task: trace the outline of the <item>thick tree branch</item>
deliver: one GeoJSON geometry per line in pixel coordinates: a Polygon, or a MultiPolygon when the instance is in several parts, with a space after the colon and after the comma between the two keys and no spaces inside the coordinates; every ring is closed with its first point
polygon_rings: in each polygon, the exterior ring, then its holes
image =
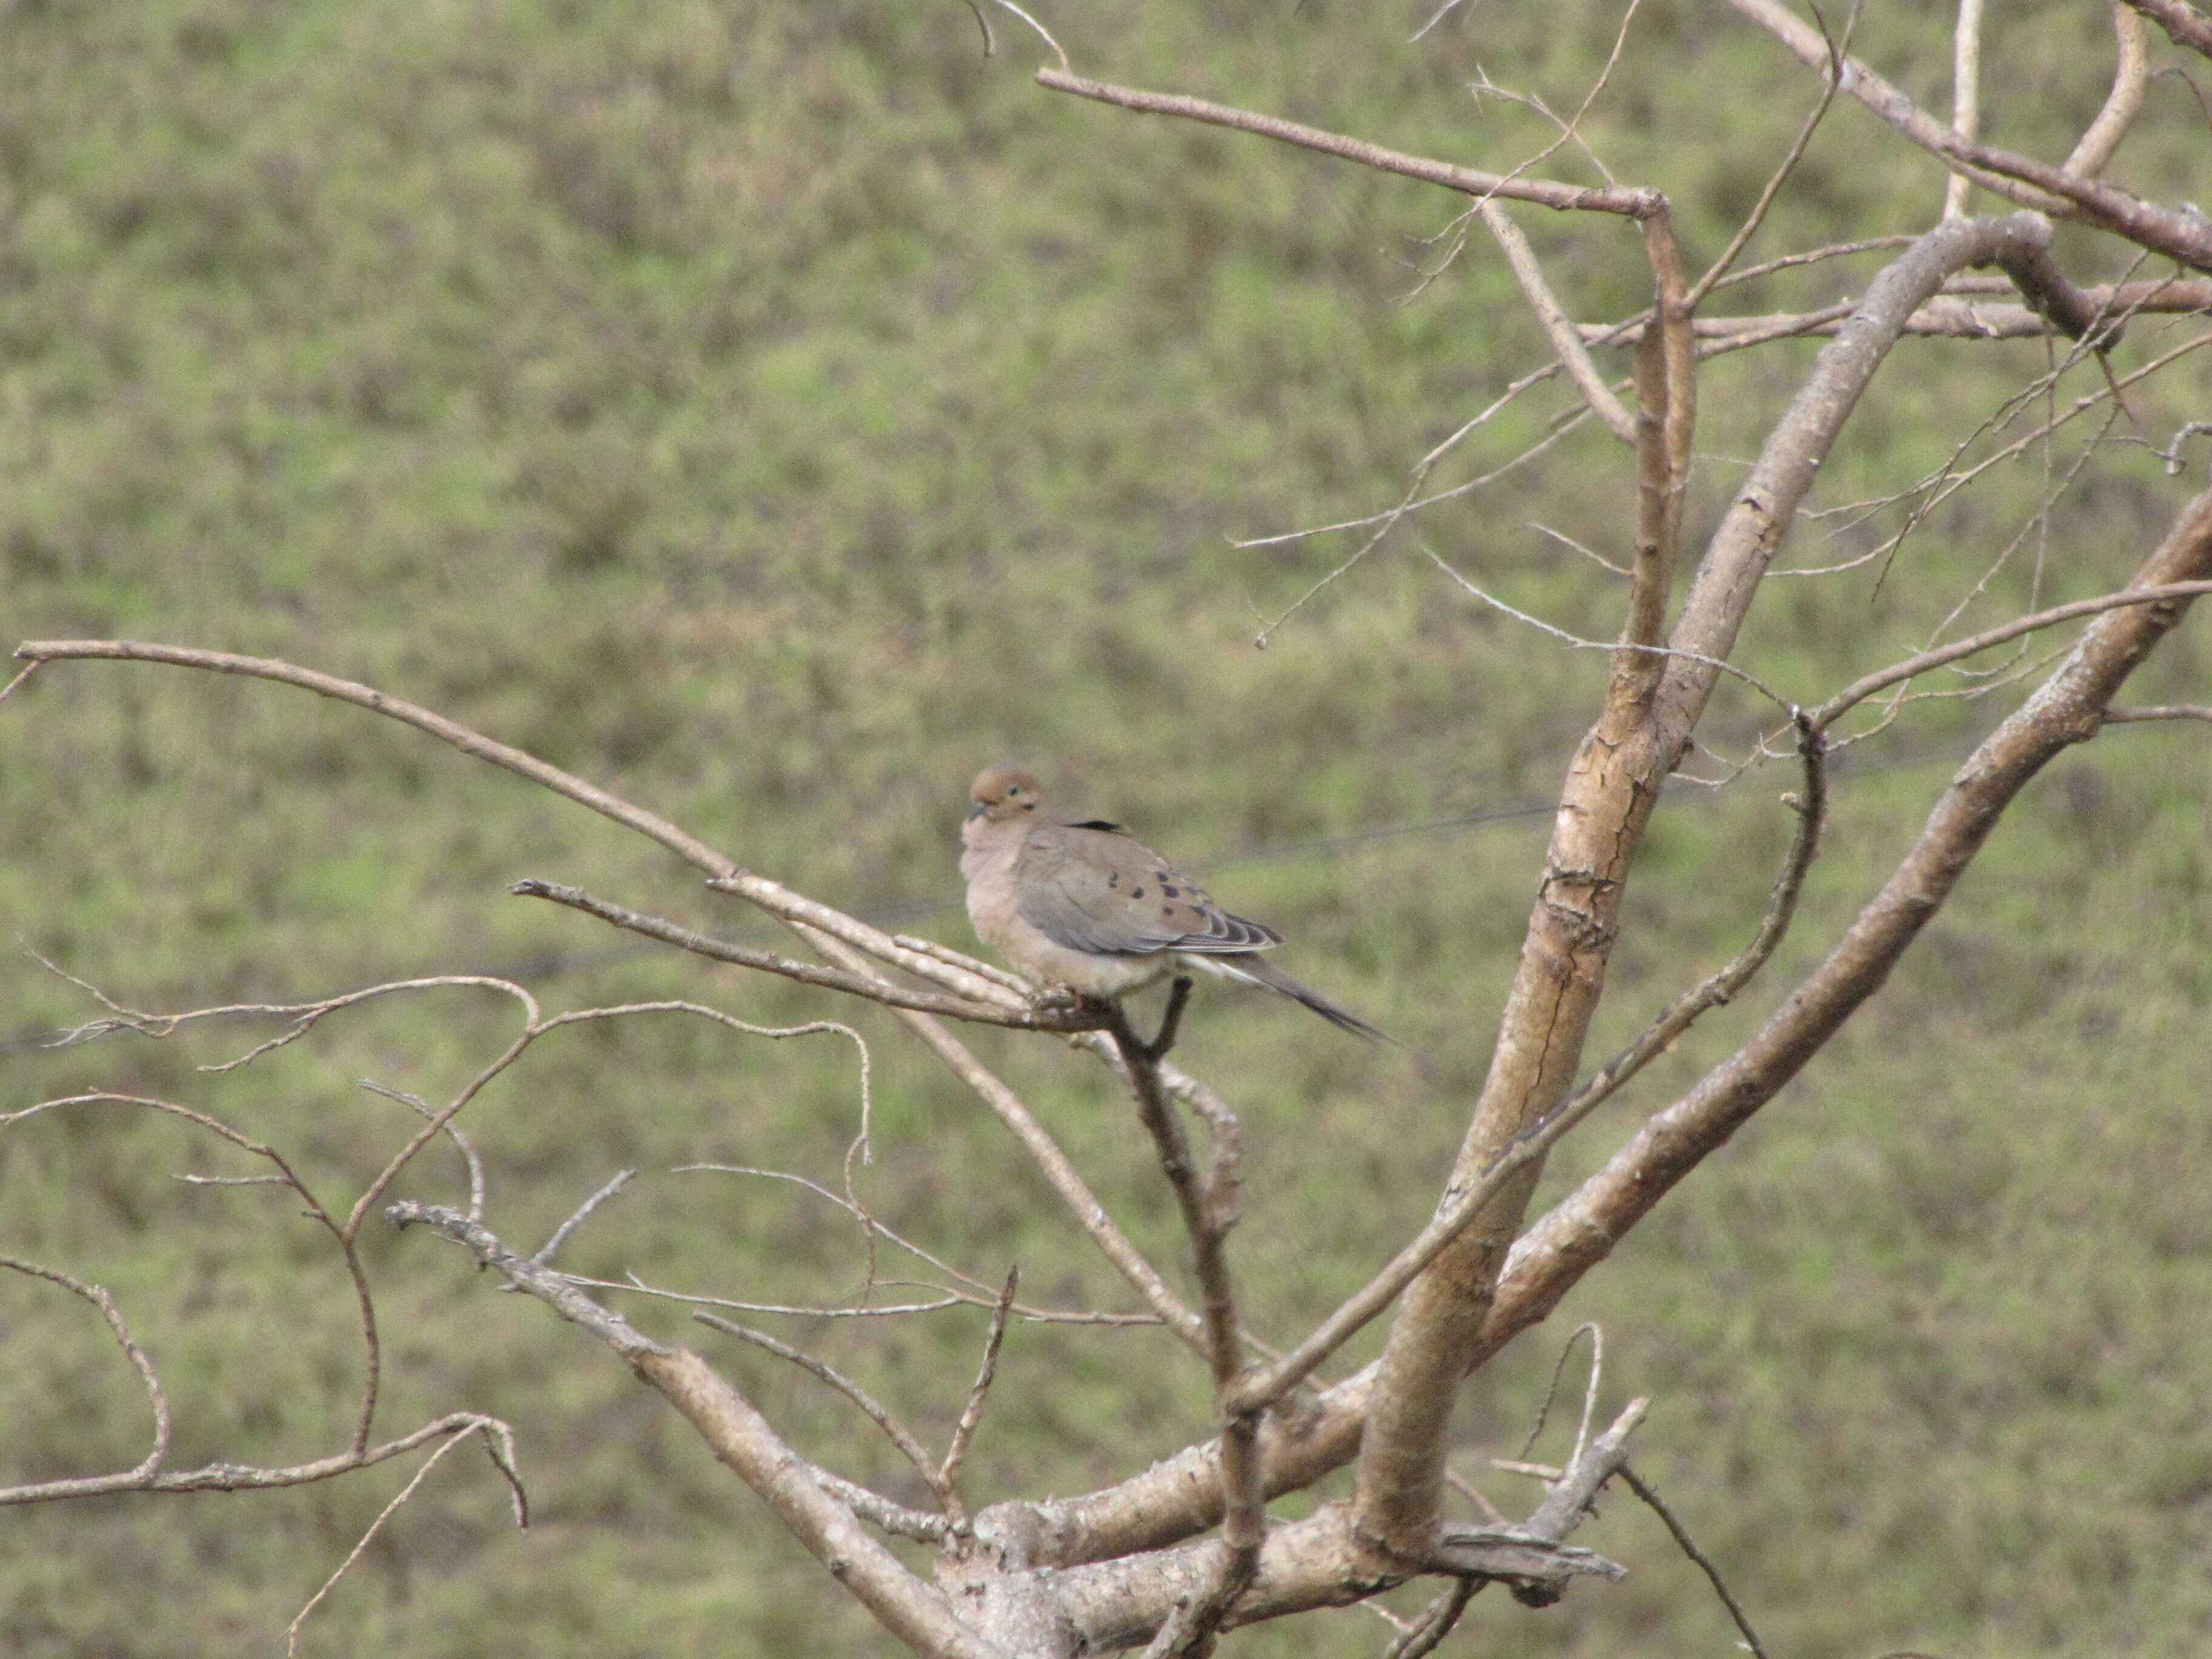
{"type": "Polygon", "coordinates": [[[1452,1243],[1513,1174],[1535,1161],[1680,1037],[1704,1013],[1732,1000],[1761,969],[1788,930],[1817,845],[1825,812],[1824,745],[1810,720],[1799,715],[1799,741],[1804,771],[1804,791],[1792,804],[1799,823],[1756,935],[1737,957],[1672,1004],[1631,1046],[1499,1154],[1474,1186],[1454,1200],[1377,1275],[1338,1308],[1289,1354],[1243,1378],[1231,1402],[1244,1410],[1271,1403],[1314,1370],[1376,1315],[1452,1243]]]}
{"type": "MultiPolygon", "coordinates": [[[[2186,597],[2110,609],[2091,623],[2057,670],[1968,759],[1936,806],[1911,850],[1818,968],[1789,995],[1752,1039],[1679,1100],[1649,1120],[1608,1163],[1535,1224],[1516,1247],[1475,1351],[1483,1358],[1540,1317],[1674,1186],[1794,1076],[1841,1024],[1878,988],[1923,925],[1944,902],[2004,810],[2042,767],[2066,747],[2095,735],[2112,695],[2187,611],[2186,597]]],[[[2185,507],[2171,534],[2136,575],[2139,591],[2212,579],[2212,492],[2185,507]]]]}
{"type": "Polygon", "coordinates": [[[2125,0],[2135,9],[2160,25],[2172,43],[2212,58],[2212,18],[2184,0],[2125,0]]]}
{"type": "MultiPolygon", "coordinates": [[[[2048,222],[2020,215],[2002,221],[1954,221],[1923,235],[1874,280],[1844,331],[1824,349],[1708,544],[1668,644],[1670,654],[1651,695],[1617,672],[1604,709],[1572,762],[1492,1062],[1440,1207],[1449,1208],[1485,1179],[1485,1170],[1566,1097],[1603,984],[1628,866],[1662,786],[1688,743],[1773,553],[1857,398],[1899,337],[1903,322],[1960,269],[1996,261],[2019,245],[2046,245],[2048,222]]],[[[1361,1526],[1384,1551],[1401,1557],[1420,1547],[1437,1511],[1445,1439],[1455,1389],[1474,1360],[1493,1286],[1541,1166],[1533,1159],[1500,1185],[1462,1232],[1407,1290],[1389,1336],[1362,1445],[1358,1505],[1361,1526]]]]}
{"type": "MultiPolygon", "coordinates": [[[[1510,1583],[1534,1601],[1555,1600],[1572,1576],[1621,1577],[1619,1565],[1561,1542],[1582,1522],[1596,1492],[1626,1460],[1627,1440],[1644,1419],[1649,1402],[1638,1399],[1586,1449],[1528,1519],[1518,1527],[1480,1531],[1441,1531],[1424,1547],[1419,1561],[1402,1571],[1378,1570],[1344,1505],[1328,1504],[1305,1519],[1273,1528],[1267,1534],[1253,1584],[1225,1622],[1233,1628],[1318,1607],[1347,1605],[1419,1574],[1444,1574],[1510,1583]]],[[[1199,1544],[1052,1571],[1047,1579],[1059,1611],[1076,1636],[1073,1652],[1110,1652],[1146,1644],[1176,1607],[1204,1593],[1212,1569],[1212,1546],[1199,1544]]]]}
{"type": "Polygon", "coordinates": [[[759,1413],[696,1353],[653,1342],[558,1274],[513,1253],[481,1224],[444,1207],[401,1201],[385,1211],[394,1226],[426,1225],[468,1249],[480,1262],[608,1345],[693,1425],[719,1460],[745,1480],[774,1509],[787,1528],[893,1635],[931,1659],[1009,1659],[1003,1651],[959,1620],[939,1591],[914,1576],[860,1525],[854,1512],[813,1477],[811,1464],[785,1443],[759,1413]]]}

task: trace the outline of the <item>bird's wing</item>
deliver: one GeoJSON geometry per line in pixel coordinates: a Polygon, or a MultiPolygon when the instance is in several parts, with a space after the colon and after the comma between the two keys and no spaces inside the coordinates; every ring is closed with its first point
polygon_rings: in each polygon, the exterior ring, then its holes
{"type": "Polygon", "coordinates": [[[1206,954],[1261,951],[1281,942],[1273,929],[1222,910],[1206,894],[1156,854],[1129,836],[1081,824],[1042,826],[1031,832],[1013,869],[1019,915],[1055,942],[1071,949],[1103,955],[1147,955],[1167,948],[1206,954]]]}

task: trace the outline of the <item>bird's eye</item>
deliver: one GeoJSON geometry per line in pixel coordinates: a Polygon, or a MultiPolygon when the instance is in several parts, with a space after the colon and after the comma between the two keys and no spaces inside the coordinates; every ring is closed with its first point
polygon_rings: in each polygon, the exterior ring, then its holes
{"type": "Polygon", "coordinates": [[[1009,786],[1006,792],[1009,798],[1018,795],[1022,793],[1020,786],[1009,786]]]}

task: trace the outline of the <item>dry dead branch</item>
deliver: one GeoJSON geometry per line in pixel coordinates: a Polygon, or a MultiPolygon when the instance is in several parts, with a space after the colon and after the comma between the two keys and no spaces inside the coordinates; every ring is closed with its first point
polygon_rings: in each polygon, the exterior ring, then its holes
{"type": "MultiPolygon", "coordinates": [[[[1070,1004],[946,945],[891,934],[742,866],[629,800],[434,712],[315,670],[227,653],[111,639],[33,641],[1,701],[53,664],[111,661],[240,675],[323,696],[392,719],[647,837],[726,894],[781,923],[804,957],[719,939],[559,884],[521,881],[510,890],[716,962],[884,1008],[949,1072],[1033,1161],[1059,1202],[1146,1311],[1031,1308],[878,1221],[854,1184],[871,1115],[870,1052],[836,1019],[775,1029],[684,1000],[547,1012],[524,987],[463,975],[394,981],[314,1003],[135,1011],[88,987],[106,1012],[69,1035],[161,1037],[216,1018],[283,1023],[216,1075],[308,1037],[328,1020],[380,997],[450,988],[492,989],[521,1015],[504,1044],[443,1099],[370,1083],[420,1120],[349,1203],[325,1205],[277,1150],[195,1106],[119,1092],[86,1091],[0,1114],[1,1132],[46,1115],[111,1104],[173,1116],[244,1155],[255,1172],[181,1178],[213,1188],[276,1186],[296,1197],[337,1253],[351,1287],[362,1334],[362,1397],[346,1444],[322,1459],[282,1468],[169,1468],[170,1407],[159,1376],[106,1291],[68,1273],[1,1255],[0,1266],[58,1287],[98,1311],[149,1395],[152,1443],[137,1465],[0,1490],[0,1505],[125,1492],[235,1491],[327,1479],[433,1449],[295,1620],[287,1640],[453,1446],[481,1438],[523,1508],[504,1424],[459,1412],[378,1443],[374,1437],[383,1348],[360,1231],[372,1212],[459,1246],[604,1346],[685,1419],[866,1610],[916,1653],[988,1659],[1206,1651],[1220,1632],[1368,1598],[1419,1577],[1447,1581],[1388,1650],[1402,1659],[1434,1650],[1486,1583],[1538,1606],[1623,1569],[1566,1541],[1617,1474],[1658,1513],[1761,1651],[1720,1572],[1626,1464],[1649,1402],[1638,1399],[1600,1432],[1601,1334],[1571,1449],[1558,1463],[1498,1466],[1545,1480],[1547,1491],[1519,1524],[1447,1519],[1449,1426],[1470,1370],[1545,1316],[1660,1200],[1789,1082],[1880,986],[2037,771],[2109,724],[2212,718],[2199,704],[2116,707],[2112,698],[2212,582],[2212,494],[2182,507],[2161,544],[2125,588],[2032,609],[1945,644],[2100,449],[2101,433],[2069,466],[2051,436],[2212,338],[2196,337],[2124,374],[2104,365],[2144,317],[2212,314],[2212,280],[2135,276],[2145,257],[2212,274],[2212,230],[2200,214],[2140,199],[2099,178],[2142,111],[2148,73],[2146,18],[2178,44],[2212,53],[2212,29],[2184,0],[2128,0],[2112,10],[2116,65],[2104,106],[2062,165],[1991,147],[1978,133],[1984,31],[1979,0],[1963,0],[1954,38],[1954,112],[1943,123],[1779,0],[1730,1],[1823,77],[1795,142],[1733,234],[1694,283],[1661,190],[1614,180],[1578,186],[1534,170],[1571,142],[1620,59],[1630,6],[1605,71],[1554,142],[1516,167],[1487,171],[1200,99],[1073,74],[1066,53],[1027,11],[998,0],[1057,57],[1042,87],[1271,140],[1468,197],[1502,249],[1553,359],[1529,368],[1415,465],[1396,505],[1248,546],[1360,532],[1361,542],[1283,617],[1358,566],[1408,514],[1464,495],[1545,452],[1591,416],[1634,454],[1634,509],[1601,545],[1632,547],[1616,633],[1587,639],[1511,605],[1431,553],[1470,595],[1609,662],[1604,692],[1568,763],[1509,1000],[1455,1157],[1425,1224],[1366,1283],[1279,1354],[1256,1341],[1240,1307],[1229,1241],[1243,1210],[1243,1129],[1224,1095],[1167,1062],[1189,990],[1178,981],[1158,1034],[1146,1040],[1117,1002],[1070,1004]],[[798,1182],[856,1223],[866,1270],[854,1306],[681,1291],[561,1273],[549,1264],[587,1218],[635,1176],[624,1170],[578,1206],[532,1257],[487,1226],[485,1161],[455,1121],[542,1039],[570,1024],[678,1013],[780,1039],[834,1032],[860,1053],[860,1124],[842,1195],[808,1177],[737,1164],[685,1167],[798,1182]],[[2000,462],[2042,447],[2048,490],[1923,649],[1796,698],[1735,660],[1763,584],[1816,482],[1899,342],[1916,336],[2069,342],[1936,471],[1891,497],[1831,509],[1856,526],[1895,507],[1906,526],[1820,572],[1887,561],[1929,514],[2000,462]],[[1746,993],[1795,923],[1826,813],[1837,721],[1864,703],[1887,722],[1917,694],[1907,688],[2002,645],[2021,648],[1966,689],[1988,695],[2036,668],[2026,641],[2050,628],[2082,623],[2062,659],[1960,769],[1881,890],[1733,1050],[1533,1223],[1528,1213],[1547,1152],[1638,1080],[1703,1017],[1746,993]],[[1612,1060],[1584,1071],[1638,846],[1727,677],[1786,713],[1798,775],[1794,826],[1764,912],[1740,954],[1687,988],[1612,1060]],[[1090,1494],[1014,1498],[970,1510],[959,1486],[1013,1319],[1160,1324],[1205,1368],[1207,1433],[1181,1451],[1090,1494]],[[1028,1105],[945,1021],[1051,1034],[1107,1066],[1151,1139],[1189,1252],[1194,1307],[1132,1240],[1028,1105]],[[1943,221],[1915,237],[1850,240],[1735,269],[1841,94],[1948,168],[1943,221]],[[592,1291],[691,1304],[697,1320],[808,1371],[845,1396],[897,1447],[938,1507],[929,1512],[829,1471],[788,1443],[705,1358],[651,1340],[592,1291]],[[990,1325],[945,1451],[935,1457],[890,1405],[792,1343],[699,1309],[861,1319],[978,1306],[990,1325]],[[1819,336],[1824,343],[1698,546],[1686,538],[1702,363],[1722,352],[1819,336]],[[1504,204],[1627,220],[1650,304],[1623,322],[1578,325],[1504,204]],[[1875,252],[1890,256],[1855,298],[1765,315],[1700,316],[1714,293],[1755,277],[1875,252]],[[1545,435],[1475,480],[1428,492],[1431,472],[1524,392],[1571,387],[1545,435]],[[467,1168],[465,1207],[395,1199],[392,1185],[442,1136],[467,1168]],[[2116,281],[2081,283],[2052,252],[2053,218],[2100,233],[2132,263],[2116,281]],[[1273,1499],[1352,1464],[1350,1501],[1275,1517],[1273,1499]],[[1322,1377],[1346,1343],[1389,1315],[1382,1357],[1346,1378],[1322,1377]],[[2106,389],[2061,410],[2060,377],[2079,362],[2106,373],[2106,389]],[[878,1278],[878,1248],[911,1252],[920,1282],[878,1278]],[[933,1581],[877,1534],[936,1552],[933,1581]],[[2027,210],[1970,217],[1975,186],[2027,210]],[[1593,354],[1613,344],[1632,352],[1624,385],[1593,354]]],[[[1742,764],[1788,753],[1771,732],[1742,764]]]]}

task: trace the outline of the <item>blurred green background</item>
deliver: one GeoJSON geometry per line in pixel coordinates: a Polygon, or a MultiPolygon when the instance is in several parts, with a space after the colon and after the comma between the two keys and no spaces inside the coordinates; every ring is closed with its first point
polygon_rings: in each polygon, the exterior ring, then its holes
{"type": "MultiPolygon", "coordinates": [[[[1293,941],[1282,960],[1405,1040],[1378,1054],[1284,1003],[1203,990],[1183,1061],[1224,1089],[1251,1146],[1240,1267],[1258,1329],[1279,1340],[1353,1287],[1428,1215],[1486,1060],[1540,861],[1540,817],[1310,849],[1308,843],[1540,802],[1595,708],[1605,663],[1474,609],[1418,554],[1422,545],[1562,625],[1603,637],[1618,625],[1614,579],[1528,527],[1627,548],[1632,470],[1589,424],[1488,489],[1407,526],[1253,650],[1273,617],[1357,544],[1344,536],[1239,550],[1229,538],[1328,524],[1389,505],[1408,468],[1514,376],[1545,361],[1540,335],[1480,241],[1446,264],[1463,202],[1260,142],[1044,92],[1028,79],[1042,49],[1002,14],[998,56],[958,5],[623,0],[9,0],[0,7],[0,564],[9,636],[132,635],[281,657],[360,678],[520,745],[659,811],[807,893],[969,946],[952,841],[968,778],[1018,756],[1045,769],[1066,803],[1127,823],[1293,941]]],[[[1536,1494],[1486,1459],[1518,1455],[1560,1343],[1578,1320],[1607,1332],[1605,1399],[1652,1395],[1639,1465],[1721,1565],[1778,1656],[2198,1654],[2212,1641],[2212,1129],[2203,1109],[2208,958],[2202,728],[2132,726],[2039,781],[1892,984],[1771,1109],[1468,1389],[1455,1467],[1523,1511],[1536,1494]]],[[[1026,1297],[1066,1308],[1132,1305],[1024,1159],[889,1020],[620,940],[583,918],[504,896],[521,876],[574,882],[723,932],[753,925],[667,854],[400,727],[295,691],[126,665],[58,665],[0,709],[0,915],[27,946],[139,1007],[325,994],[403,974],[518,974],[552,1007],[708,1000],[757,1023],[850,1014],[872,1052],[875,1158],[859,1189],[889,1224],[994,1281],[1018,1261],[1026,1297]]],[[[445,1246],[367,1233],[386,1335],[385,1432],[472,1407],[515,1424],[536,1524],[518,1535],[477,1452],[457,1452],[362,1557],[302,1638],[310,1655],[889,1654],[893,1646],[605,1352],[445,1246]]],[[[555,1035],[465,1120],[489,1170],[489,1221],[525,1249],[619,1167],[647,1172],[568,1248],[571,1268],[753,1300],[848,1296],[863,1261],[854,1230],[799,1189],[666,1171],[693,1160],[775,1166],[834,1185],[859,1115],[852,1046],[834,1035],[785,1044],[667,1016],[555,1035]]],[[[107,1285],[161,1370],[179,1415],[174,1464],[291,1462],[343,1444],[361,1368],[341,1273],[296,1205],[175,1176],[245,1171],[181,1124],[112,1108],[52,1114],[0,1135],[0,1248],[107,1285]]],[[[1555,136],[1533,111],[1469,87],[1482,75],[1570,112],[1613,46],[1614,9],[1586,3],[1465,4],[1417,46],[1426,7],[1063,5],[1048,13],[1079,68],[1506,167],[1555,136]]],[[[2130,393],[2128,416],[2039,528],[2033,520],[2106,416],[2094,411],[1932,514],[1881,580],[1871,565],[1761,595],[1741,654],[1807,699],[1917,646],[2011,544],[1965,625],[2125,577],[2187,494],[2145,445],[2205,411],[2195,358],[2130,393]]],[[[263,1652],[407,1477],[410,1463],[289,1492],[0,1510],[0,1649],[25,1659],[263,1652]]],[[[508,1040],[512,1006],[448,990],[342,1016],[310,1039],[221,1077],[194,1069],[241,1052],[268,1023],[7,1051],[1,1109],[99,1086],[214,1111],[293,1155],[316,1190],[344,1204],[413,1121],[359,1080],[447,1094],[508,1040]]],[[[1718,9],[1648,0],[1582,135],[1620,179],[1668,191],[1693,264],[1711,258],[1754,198],[1816,92],[1778,49],[1718,9]]],[[[1201,1434],[1200,1370],[1153,1331],[1024,1325],[969,1466],[976,1502],[1118,1479],[1201,1434]]],[[[1717,1014],[1555,1158],[1540,1205],[1747,1030],[1853,910],[1914,832],[1948,765],[2018,695],[1917,702],[1843,771],[1802,921],[1736,1007],[1717,1014]]],[[[1787,833],[1771,767],[1662,807],[1641,856],[1598,1052],[1749,935],[1787,833]]],[[[92,1310],[0,1275],[0,1482],[127,1467],[143,1449],[145,1409],[92,1310]]],[[[1624,1497],[1581,1536],[1634,1569],[1540,1613],[1485,1597],[1448,1650],[1670,1656],[1730,1651],[1735,1635],[1697,1572],[1624,1497]]],[[[1819,501],[1897,491],[1939,465],[2043,368],[2042,345],[1908,342],[1875,383],[1819,501]]],[[[1125,1225],[1178,1259],[1173,1212],[1128,1107],[1056,1045],[982,1032],[977,1048],[1028,1096],[1125,1225]]],[[[1942,179],[1857,110],[1833,112],[1749,258],[1932,220],[1942,179]]],[[[2030,3],[1990,45],[1992,137],[2062,156],[2104,94],[2112,53],[2101,8],[2030,3]]],[[[886,1322],[766,1320],[947,1435],[982,1340],[973,1310],[886,1322]]],[[[918,1496],[872,1430],[809,1379],[636,1297],[641,1326],[699,1344],[812,1453],[918,1496]]],[[[1711,524],[1812,344],[1746,353],[1707,374],[1692,535],[1711,524]]],[[[1632,228],[1516,210],[1578,317],[1625,314],[1646,297],[1632,228]]],[[[2149,196],[2208,199],[2204,117],[2172,77],[2160,80],[2113,176],[2149,196]]],[[[1941,109],[1948,12],[1870,8],[1855,48],[1941,109]]],[[[1369,1654],[1390,1633],[1358,1608],[1231,1637],[1249,1655],[1369,1654]]],[[[0,964],[9,1036],[24,1039],[99,1011],[19,955],[0,964]]],[[[1498,466],[1571,404],[1547,389],[1483,429],[1436,475],[1498,466]]],[[[1715,309],[1788,309],[1863,282],[1863,258],[1756,283],[1715,309]]],[[[1808,523],[1784,563],[1856,556],[1897,526],[1896,513],[1808,523]]],[[[2201,627],[2186,627],[2132,700],[2202,697],[2201,627]]],[[[1767,717],[1724,687],[1706,732],[1739,756],[1767,717]]],[[[434,1148],[403,1191],[452,1202],[459,1175],[434,1148]]],[[[2122,374],[2187,337],[2153,320],[2114,356],[2122,374]]],[[[2121,250],[2062,233],[2081,280],[2125,268],[2121,250]]],[[[2093,365],[2060,386],[2060,406],[2103,384],[2093,365]]]]}

